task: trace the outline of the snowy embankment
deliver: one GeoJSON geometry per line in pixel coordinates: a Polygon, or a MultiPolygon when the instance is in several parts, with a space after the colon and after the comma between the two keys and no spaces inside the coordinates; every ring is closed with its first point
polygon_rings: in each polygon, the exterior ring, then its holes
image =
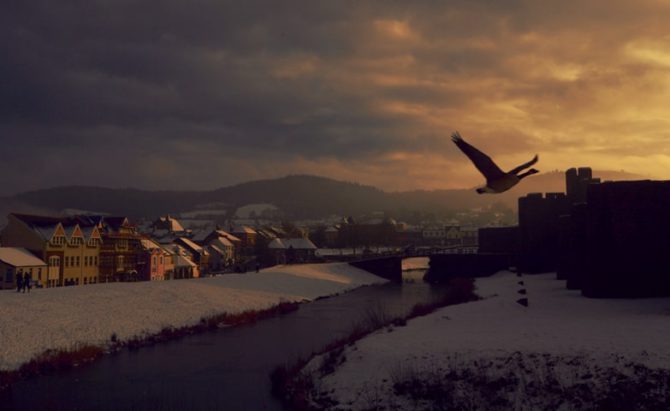
{"type": "Polygon", "coordinates": [[[620,299],[588,299],[573,291],[566,290],[562,281],[557,281],[554,274],[518,277],[510,272],[476,280],[477,293],[483,300],[443,308],[429,315],[411,320],[406,326],[378,332],[361,340],[342,354],[343,361],[332,374],[320,375],[315,371],[323,358],[315,358],[304,370],[317,382],[311,398],[332,409],[506,409],[589,409],[595,404],[607,408],[613,404],[626,407],[620,396],[648,403],[647,410],[666,405],[670,391],[670,298],[628,300],[620,299]],[[530,305],[525,307],[517,303],[523,288],[530,305]]]}
{"type": "Polygon", "coordinates": [[[151,335],[159,332],[166,327],[181,327],[196,324],[203,318],[223,313],[238,313],[246,311],[267,309],[281,302],[312,300],[318,297],[332,295],[364,285],[385,282],[384,280],[345,263],[277,266],[257,273],[233,274],[199,279],[153,282],[98,284],[79,287],[67,287],[51,289],[34,289],[28,294],[20,294],[13,291],[0,291],[0,371],[16,369],[47,349],[70,349],[82,344],[87,344],[105,347],[109,344],[112,335],[121,340],[151,335]]]}

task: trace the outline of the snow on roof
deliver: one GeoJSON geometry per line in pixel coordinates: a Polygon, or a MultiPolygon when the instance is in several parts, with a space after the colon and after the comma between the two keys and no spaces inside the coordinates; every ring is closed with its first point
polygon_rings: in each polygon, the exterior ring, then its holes
{"type": "Polygon", "coordinates": [[[15,267],[38,266],[46,266],[45,262],[35,256],[26,249],[17,247],[0,247],[0,261],[15,267]]]}
{"type": "Polygon", "coordinates": [[[199,252],[203,251],[203,248],[189,239],[185,237],[180,237],[178,240],[182,242],[182,243],[190,248],[195,251],[199,252]]]}
{"type": "Polygon", "coordinates": [[[237,226],[231,231],[234,233],[253,234],[257,233],[256,232],[253,228],[243,225],[241,226],[237,226]]]}
{"type": "Polygon", "coordinates": [[[170,255],[175,255],[175,251],[166,245],[161,245],[159,244],[161,249],[162,249],[165,254],[170,255]]]}
{"type": "Polygon", "coordinates": [[[209,245],[216,245],[219,247],[229,248],[234,246],[233,242],[226,238],[227,237],[220,236],[210,241],[209,245]]]}
{"type": "Polygon", "coordinates": [[[325,231],[326,232],[339,232],[339,229],[333,226],[328,227],[325,231]]]}
{"type": "Polygon", "coordinates": [[[64,228],[66,235],[67,238],[71,238],[76,230],[77,227],[79,227],[75,224],[76,225],[64,225],[63,229],[64,228]]]}
{"type": "Polygon", "coordinates": [[[215,244],[209,244],[208,247],[210,250],[211,252],[212,250],[215,252],[221,255],[226,255],[226,252],[220,248],[215,244]]]}
{"type": "Polygon", "coordinates": [[[150,249],[148,250],[155,249],[161,249],[161,247],[154,241],[150,239],[145,238],[140,240],[142,245],[145,249],[150,249]]]}
{"type": "Polygon", "coordinates": [[[232,234],[229,233],[223,230],[216,230],[216,232],[220,237],[224,237],[228,239],[229,241],[234,242],[241,242],[241,239],[240,239],[232,234]]]}
{"type": "Polygon", "coordinates": [[[170,231],[185,231],[184,227],[175,219],[168,215],[167,215],[163,217],[160,217],[158,222],[161,226],[165,226],[166,222],[169,230],[170,231]],[[162,224],[159,223],[164,223],[162,224]]]}
{"type": "Polygon", "coordinates": [[[268,243],[268,248],[273,249],[286,249],[287,247],[280,238],[276,238],[274,239],[268,243]]]}
{"type": "Polygon", "coordinates": [[[182,267],[184,266],[197,267],[197,264],[196,264],[189,259],[181,255],[177,254],[174,263],[175,267],[182,267]]]}
{"type": "Polygon", "coordinates": [[[81,227],[81,230],[83,234],[85,239],[90,239],[94,230],[95,227],[93,226],[89,226],[91,227],[81,227]]]}
{"type": "Polygon", "coordinates": [[[207,237],[211,234],[211,230],[203,229],[199,229],[201,230],[194,231],[192,236],[191,239],[196,242],[204,242],[207,237]]]}
{"type": "Polygon", "coordinates": [[[33,230],[45,240],[47,240],[47,241],[51,239],[55,233],[58,226],[58,224],[53,224],[55,225],[43,226],[37,226],[33,227],[33,230]]]}
{"type": "Polygon", "coordinates": [[[300,238],[282,239],[277,238],[268,243],[268,248],[275,249],[286,249],[290,248],[302,250],[308,250],[312,249],[315,250],[318,248],[308,239],[304,238],[300,238]]]}
{"type": "Polygon", "coordinates": [[[294,238],[290,239],[282,239],[287,248],[292,247],[295,249],[311,249],[315,250],[318,248],[309,239],[305,238],[294,238]]]}

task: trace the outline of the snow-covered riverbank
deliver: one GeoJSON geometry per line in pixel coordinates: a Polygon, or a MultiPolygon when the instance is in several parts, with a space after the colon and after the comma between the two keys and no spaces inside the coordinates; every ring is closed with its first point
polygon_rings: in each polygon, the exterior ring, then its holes
{"type": "MultiPolygon", "coordinates": [[[[511,407],[517,409],[588,409],[595,405],[608,407],[608,401],[620,402],[618,395],[639,396],[654,407],[666,404],[670,388],[670,346],[666,343],[670,326],[670,298],[627,300],[586,299],[576,291],[566,290],[562,281],[557,281],[554,274],[518,277],[511,273],[500,273],[495,276],[476,280],[477,292],[484,300],[443,308],[432,314],[412,320],[406,326],[378,332],[363,339],[342,353],[344,360],[331,375],[312,375],[318,381],[316,398],[325,396],[332,409],[452,409],[503,409],[511,407]],[[527,294],[529,307],[517,304],[522,288],[527,294]]],[[[316,358],[305,370],[316,370],[322,358],[316,358]]]]}
{"type": "Polygon", "coordinates": [[[81,344],[106,346],[114,334],[119,341],[154,334],[166,327],[179,327],[197,324],[202,318],[224,313],[239,313],[245,311],[267,309],[281,302],[309,300],[342,292],[364,285],[381,283],[385,280],[343,263],[333,264],[291,265],[274,267],[257,273],[235,274],[200,279],[154,282],[102,284],[52,289],[34,289],[28,294],[19,294],[14,291],[0,291],[0,371],[16,369],[47,349],[71,349],[81,344]]]}

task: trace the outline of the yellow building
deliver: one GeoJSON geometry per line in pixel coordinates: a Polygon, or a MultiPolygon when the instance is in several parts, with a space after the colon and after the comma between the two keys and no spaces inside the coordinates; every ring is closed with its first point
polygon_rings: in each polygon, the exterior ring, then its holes
{"type": "Polygon", "coordinates": [[[69,217],[64,218],[28,215],[22,214],[9,214],[8,223],[2,234],[3,245],[10,247],[24,247],[47,263],[48,267],[45,278],[39,279],[44,286],[49,287],[67,285],[83,285],[97,282],[101,239],[98,229],[88,218],[69,217]]]}

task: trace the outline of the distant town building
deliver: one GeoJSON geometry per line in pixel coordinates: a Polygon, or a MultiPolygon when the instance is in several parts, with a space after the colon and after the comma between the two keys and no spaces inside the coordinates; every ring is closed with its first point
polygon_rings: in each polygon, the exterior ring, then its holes
{"type": "Polygon", "coordinates": [[[142,233],[148,235],[159,243],[162,244],[168,244],[180,237],[191,237],[192,235],[191,231],[185,228],[181,222],[168,214],[164,216],[160,217],[143,228],[142,233]]]}
{"type": "Polygon", "coordinates": [[[338,247],[339,243],[339,231],[340,233],[339,225],[335,225],[327,227],[324,231],[324,238],[325,246],[329,248],[333,248],[338,247]]]}
{"type": "Polygon", "coordinates": [[[315,257],[315,253],[317,249],[316,245],[306,238],[286,238],[282,239],[276,238],[271,241],[268,246],[276,264],[281,264],[302,263],[312,261],[315,257]]]}
{"type": "Polygon", "coordinates": [[[241,255],[253,255],[256,244],[257,238],[257,232],[252,228],[248,226],[241,225],[231,228],[230,233],[236,237],[241,240],[241,255]]]}
{"type": "Polygon", "coordinates": [[[138,265],[139,279],[147,281],[160,281],[166,279],[166,260],[168,259],[169,255],[159,244],[152,240],[147,238],[140,239],[142,254],[138,265]]]}
{"type": "Polygon", "coordinates": [[[100,282],[131,281],[136,281],[144,279],[140,272],[146,272],[143,246],[141,242],[143,238],[135,226],[131,224],[126,217],[98,217],[97,224],[102,236],[102,245],[100,249],[100,261],[99,274],[100,282]]]}
{"type": "Polygon", "coordinates": [[[197,244],[189,239],[185,237],[180,237],[173,242],[177,244],[187,251],[189,255],[189,259],[193,262],[198,265],[198,271],[201,276],[208,274],[209,270],[209,262],[210,254],[206,247],[201,246],[197,244]]]}
{"type": "Polygon", "coordinates": [[[0,289],[11,289],[17,287],[16,278],[17,273],[22,275],[29,273],[32,280],[39,287],[44,285],[44,282],[47,277],[47,264],[25,248],[15,247],[0,247],[0,289]]]}
{"type": "Polygon", "coordinates": [[[199,265],[192,260],[193,256],[188,250],[179,244],[174,243],[162,246],[169,252],[172,257],[173,271],[172,279],[181,279],[196,278],[200,277],[199,265]]]}
{"type": "Polygon", "coordinates": [[[48,268],[45,276],[38,280],[46,287],[50,287],[66,285],[82,285],[98,282],[99,262],[101,242],[101,235],[96,225],[88,219],[76,217],[67,217],[63,218],[12,213],[8,215],[8,223],[2,233],[3,245],[10,247],[23,247],[48,264],[48,268]]]}

